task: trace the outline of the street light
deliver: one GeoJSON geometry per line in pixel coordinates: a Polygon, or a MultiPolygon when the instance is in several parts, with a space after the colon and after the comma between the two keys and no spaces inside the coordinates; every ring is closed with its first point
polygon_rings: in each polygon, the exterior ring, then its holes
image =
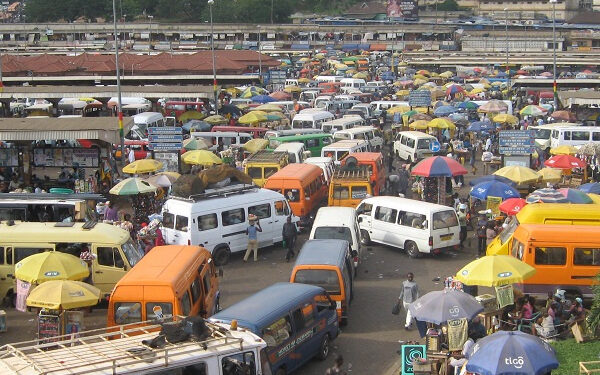
{"type": "Polygon", "coordinates": [[[553,101],[554,99],[553,106],[554,111],[558,110],[558,102],[557,85],[556,62],[556,47],[557,43],[556,38],[556,28],[555,30],[556,22],[556,6],[557,0],[552,0],[548,1],[552,4],[553,10],[552,36],[553,38],[553,101]]]}
{"type": "Polygon", "coordinates": [[[262,85],[262,66],[261,39],[261,26],[259,25],[257,26],[258,30],[258,49],[259,69],[259,80],[261,87],[262,85]]]}
{"type": "Polygon", "coordinates": [[[217,89],[216,66],[215,58],[214,41],[214,30],[213,19],[212,8],[215,0],[208,0],[210,18],[211,34],[211,47],[212,59],[213,81],[213,86],[214,102],[215,114],[218,114],[218,106],[217,89]]]}
{"type": "Polygon", "coordinates": [[[508,8],[504,8],[505,16],[505,33],[506,55],[506,64],[507,86],[507,92],[510,92],[510,79],[509,58],[509,54],[508,33],[508,8]]]}
{"type": "Polygon", "coordinates": [[[124,160],[124,137],[123,120],[122,105],[121,84],[120,80],[119,59],[119,47],[117,27],[116,9],[116,5],[115,0],[112,1],[113,9],[113,22],[114,30],[115,52],[115,61],[116,75],[117,89],[118,107],[117,111],[118,115],[119,132],[120,136],[121,161],[124,160]]]}
{"type": "Polygon", "coordinates": [[[152,39],[152,21],[154,17],[153,15],[148,15],[147,17],[149,18],[150,22],[149,39],[148,55],[150,55],[152,39]]]}

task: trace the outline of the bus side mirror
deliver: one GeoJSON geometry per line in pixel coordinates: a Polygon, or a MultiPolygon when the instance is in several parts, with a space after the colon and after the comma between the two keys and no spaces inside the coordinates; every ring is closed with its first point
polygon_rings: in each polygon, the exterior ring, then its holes
{"type": "Polygon", "coordinates": [[[352,249],[351,254],[353,258],[358,256],[358,254],[357,250],[353,250],[352,249]]]}
{"type": "Polygon", "coordinates": [[[363,219],[360,215],[358,218],[358,223],[361,223],[363,219]]]}

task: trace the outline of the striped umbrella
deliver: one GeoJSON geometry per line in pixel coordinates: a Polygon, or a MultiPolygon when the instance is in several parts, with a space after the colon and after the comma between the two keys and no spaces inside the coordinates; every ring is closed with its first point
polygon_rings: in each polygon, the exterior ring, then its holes
{"type": "Polygon", "coordinates": [[[550,188],[544,188],[536,190],[527,196],[526,201],[528,203],[567,203],[569,202],[567,198],[557,190],[550,188]]]}
{"type": "Polygon", "coordinates": [[[542,107],[535,105],[528,105],[521,109],[519,113],[522,115],[535,116],[541,116],[545,115],[548,111],[548,110],[542,107]]]}
{"type": "Polygon", "coordinates": [[[570,203],[581,204],[590,204],[594,201],[589,197],[587,193],[577,189],[563,188],[558,190],[570,203]]]}
{"type": "Polygon", "coordinates": [[[488,181],[477,184],[473,187],[469,193],[471,196],[481,200],[487,200],[488,196],[499,197],[503,199],[520,197],[520,193],[513,187],[511,185],[496,181],[488,181]]]}
{"type": "Polygon", "coordinates": [[[423,160],[420,162],[413,168],[411,173],[414,175],[426,177],[449,177],[467,174],[467,170],[459,163],[455,160],[451,158],[442,156],[434,156],[423,160]]]}

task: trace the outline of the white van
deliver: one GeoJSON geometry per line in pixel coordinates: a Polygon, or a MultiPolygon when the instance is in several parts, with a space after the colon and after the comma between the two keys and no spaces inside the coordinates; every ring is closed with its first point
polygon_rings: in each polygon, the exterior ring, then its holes
{"type": "Polygon", "coordinates": [[[323,82],[341,82],[342,78],[343,79],[345,78],[342,76],[330,76],[320,75],[316,77],[315,76],[315,81],[320,83],[323,82]]]}
{"type": "Polygon", "coordinates": [[[312,106],[316,98],[319,96],[320,92],[319,90],[307,90],[301,92],[299,98],[304,101],[310,103],[308,104],[312,106]]]}
{"type": "Polygon", "coordinates": [[[537,125],[528,127],[528,130],[534,130],[535,132],[534,139],[535,137],[535,145],[543,150],[550,150],[551,136],[552,130],[558,128],[567,127],[582,126],[582,124],[574,123],[549,123],[551,124],[537,125]]]}
{"type": "Polygon", "coordinates": [[[332,134],[337,131],[351,129],[355,127],[361,126],[365,125],[364,119],[360,116],[356,115],[348,115],[341,118],[328,121],[321,123],[321,129],[324,133],[328,133],[332,134]]]}
{"type": "Polygon", "coordinates": [[[191,132],[191,136],[197,138],[203,138],[211,142],[213,146],[208,149],[214,151],[218,148],[219,142],[223,142],[222,143],[225,149],[227,149],[233,146],[240,146],[253,139],[253,135],[249,133],[241,132],[191,132]]]}
{"type": "Polygon", "coordinates": [[[332,144],[322,148],[321,155],[323,157],[329,157],[333,158],[335,164],[339,165],[342,159],[347,155],[352,153],[361,152],[366,152],[371,151],[368,142],[365,140],[354,139],[356,140],[342,140],[332,143],[332,144]]]}
{"type": "Polygon", "coordinates": [[[344,78],[340,81],[342,84],[341,91],[346,93],[351,92],[360,91],[365,85],[366,87],[366,81],[363,79],[348,78],[344,78]]]}
{"type": "Polygon", "coordinates": [[[334,118],[333,114],[329,112],[321,110],[316,110],[312,109],[312,111],[307,110],[303,110],[296,114],[292,120],[292,128],[295,129],[309,128],[320,129],[322,123],[329,120],[334,118]]]}
{"type": "Polygon", "coordinates": [[[311,156],[311,152],[306,149],[304,143],[300,142],[287,142],[281,144],[275,148],[273,152],[285,152],[289,154],[288,161],[290,163],[303,163],[305,159],[311,156]]]}
{"type": "Polygon", "coordinates": [[[334,163],[332,157],[310,157],[303,162],[307,164],[312,164],[320,167],[323,171],[325,180],[329,184],[334,171],[334,163]]]}
{"type": "Polygon", "coordinates": [[[134,124],[129,134],[125,138],[133,140],[148,140],[148,128],[152,127],[175,126],[175,117],[164,117],[162,113],[156,112],[145,112],[132,116],[134,124]]]}
{"type": "Polygon", "coordinates": [[[348,241],[350,244],[354,261],[355,272],[361,261],[362,257],[362,249],[360,233],[356,212],[354,208],[348,207],[322,207],[317,211],[308,240],[317,239],[340,239],[348,241]]]}
{"type": "Polygon", "coordinates": [[[245,104],[251,104],[252,102],[252,100],[248,98],[233,98],[228,102],[232,105],[245,104]]]}
{"type": "Polygon", "coordinates": [[[397,107],[402,106],[409,107],[409,103],[406,101],[374,101],[370,103],[373,112],[373,116],[377,117],[381,114],[384,109],[387,111],[389,109],[393,107],[397,107]]]}
{"type": "Polygon", "coordinates": [[[347,139],[360,139],[368,141],[370,145],[371,150],[379,152],[383,145],[383,139],[380,132],[377,128],[370,126],[358,126],[350,129],[342,130],[337,131],[333,133],[333,137],[335,141],[347,139]]]}
{"type": "Polygon", "coordinates": [[[282,229],[287,217],[291,215],[294,225],[299,219],[293,215],[285,197],[281,194],[267,189],[258,188],[253,185],[234,185],[217,189],[207,189],[204,193],[185,198],[172,196],[164,203],[162,211],[163,215],[162,230],[166,244],[193,245],[203,246],[211,252],[216,265],[222,265],[227,263],[231,253],[247,250],[247,240],[246,229],[248,225],[248,215],[253,214],[257,216],[263,232],[258,232],[259,247],[266,247],[282,241],[282,229]]]}
{"type": "Polygon", "coordinates": [[[397,134],[394,143],[394,152],[396,156],[412,163],[432,155],[433,154],[429,147],[432,142],[437,142],[437,138],[419,131],[402,131],[397,134]]]}
{"type": "Polygon", "coordinates": [[[286,79],[285,82],[285,86],[299,86],[299,83],[298,79],[286,79]]]}
{"type": "Polygon", "coordinates": [[[127,104],[122,106],[122,111],[124,116],[134,116],[151,110],[151,104],[149,103],[134,103],[132,104],[127,104]]]}
{"type": "Polygon", "coordinates": [[[600,145],[600,127],[580,126],[575,126],[573,127],[561,127],[552,130],[550,146],[552,148],[558,147],[563,145],[580,146],[592,142],[600,145]]]}
{"type": "MultiPolygon", "coordinates": [[[[274,101],[267,104],[271,104],[279,106],[286,112],[292,112],[294,109],[294,102],[292,101],[274,101]]],[[[296,102],[303,108],[309,108],[311,104],[306,101],[300,101],[300,100],[296,102]]]]}
{"type": "Polygon", "coordinates": [[[414,258],[418,257],[423,253],[438,253],[446,249],[457,248],[460,242],[460,229],[458,218],[454,209],[450,207],[416,200],[387,196],[365,198],[356,209],[363,245],[368,245],[372,241],[404,249],[409,256],[414,258]]]}
{"type": "Polygon", "coordinates": [[[266,131],[264,138],[267,139],[280,137],[287,136],[299,135],[308,134],[314,134],[323,133],[321,129],[305,128],[301,129],[290,129],[274,130],[270,130],[266,131]]]}

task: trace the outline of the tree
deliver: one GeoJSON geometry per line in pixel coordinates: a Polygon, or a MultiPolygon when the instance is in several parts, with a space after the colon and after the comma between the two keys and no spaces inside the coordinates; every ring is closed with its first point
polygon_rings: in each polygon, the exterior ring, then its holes
{"type": "Polygon", "coordinates": [[[593,286],[594,295],[592,304],[589,315],[588,314],[587,321],[589,331],[595,334],[600,328],[600,272],[596,277],[596,282],[593,286]]]}
{"type": "Polygon", "coordinates": [[[459,7],[457,2],[454,0],[445,0],[445,1],[439,4],[438,5],[437,9],[441,11],[458,11],[460,7],[459,7]]]}

